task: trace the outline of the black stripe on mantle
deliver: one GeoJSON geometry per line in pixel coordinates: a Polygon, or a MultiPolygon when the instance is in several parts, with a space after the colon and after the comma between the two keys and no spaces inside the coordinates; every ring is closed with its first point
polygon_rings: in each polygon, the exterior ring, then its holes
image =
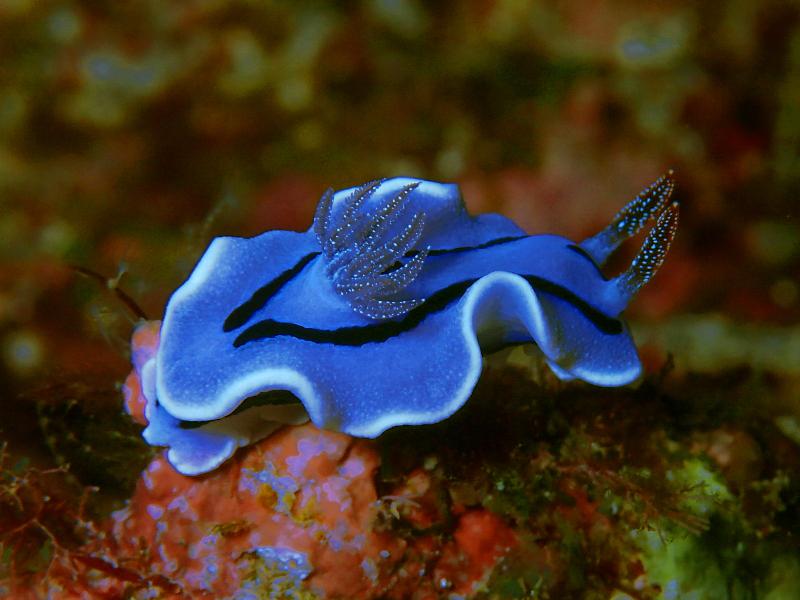
{"type": "MultiPolygon", "coordinates": [[[[257,290],[253,294],[249,299],[234,309],[223,322],[223,332],[229,332],[239,328],[248,322],[257,311],[264,307],[269,300],[285,285],[298,274],[315,258],[322,253],[318,251],[302,256],[293,267],[285,271],[257,290]]],[[[526,235],[497,238],[479,245],[442,249],[433,249],[428,252],[428,256],[436,256],[478,250],[527,238],[526,235]]],[[[410,258],[416,255],[419,251],[409,251],[404,258],[410,258]]]]}
{"type": "Polygon", "coordinates": [[[231,312],[223,323],[223,332],[229,332],[242,326],[286,284],[303,270],[308,263],[321,254],[321,252],[313,252],[304,256],[291,268],[282,273],[265,285],[255,291],[250,298],[231,312]]]}
{"type": "MultiPolygon", "coordinates": [[[[330,343],[343,346],[360,346],[367,343],[381,342],[415,328],[427,317],[446,308],[451,303],[461,297],[472,284],[480,278],[476,278],[452,284],[430,295],[423,304],[409,311],[403,319],[395,321],[387,321],[361,326],[349,326],[331,330],[306,327],[298,324],[277,321],[270,319],[259,321],[242,332],[234,341],[234,347],[240,347],[251,342],[283,336],[319,343],[330,343]]],[[[569,303],[579,311],[603,333],[609,335],[620,334],[623,330],[622,323],[617,319],[608,316],[567,289],[550,281],[534,275],[520,275],[533,287],[557,297],[569,303]]]]}

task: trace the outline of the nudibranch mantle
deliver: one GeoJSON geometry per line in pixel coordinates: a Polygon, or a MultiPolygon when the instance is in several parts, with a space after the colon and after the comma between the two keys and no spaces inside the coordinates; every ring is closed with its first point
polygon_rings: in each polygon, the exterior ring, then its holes
{"type": "Polygon", "coordinates": [[[299,423],[309,417],[316,425],[363,437],[375,437],[392,426],[438,422],[452,414],[466,402],[481,373],[482,353],[510,344],[534,342],[559,379],[577,378],[599,386],[624,386],[641,376],[641,364],[621,311],[662,262],[676,229],[678,206],[669,202],[674,184],[671,174],[661,178],[628,204],[605,230],[579,244],[555,235],[528,235],[510,220],[497,214],[468,215],[456,185],[405,178],[382,180],[322,196],[313,226],[307,232],[271,231],[252,238],[223,237],[214,239],[186,282],[168,300],[155,365],[145,438],[152,444],[170,446],[169,459],[178,470],[189,475],[209,471],[231,456],[236,448],[264,437],[282,423],[299,423]],[[614,278],[606,278],[599,268],[618,245],[656,217],[657,221],[629,270],[614,278]],[[275,401],[259,394],[274,390],[289,391],[294,398],[275,401]]]}

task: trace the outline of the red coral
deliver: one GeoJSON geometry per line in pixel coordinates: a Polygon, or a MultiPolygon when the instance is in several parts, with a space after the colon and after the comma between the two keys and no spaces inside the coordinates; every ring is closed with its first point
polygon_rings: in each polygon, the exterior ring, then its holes
{"type": "Polygon", "coordinates": [[[496,515],[484,509],[473,509],[461,515],[453,536],[454,542],[446,546],[442,558],[437,564],[434,579],[442,590],[450,588],[457,594],[471,595],[479,589],[480,584],[485,583],[496,563],[518,544],[516,534],[496,515]]]}
{"type": "MultiPolygon", "coordinates": [[[[286,428],[247,449],[219,470],[196,479],[178,474],[162,456],[153,461],[143,474],[129,506],[113,515],[106,540],[71,560],[84,589],[69,588],[77,595],[118,594],[146,586],[160,588],[164,593],[194,597],[227,597],[242,589],[266,590],[277,585],[290,585],[296,592],[303,589],[328,598],[431,597],[441,587],[469,595],[487,578],[496,562],[517,542],[514,534],[498,517],[481,508],[463,513],[457,520],[453,536],[433,535],[414,540],[374,527],[379,506],[374,480],[379,461],[373,443],[307,425],[286,428]],[[308,571],[265,559],[264,551],[288,553],[308,563],[308,571]]],[[[66,584],[58,577],[51,577],[50,588],[63,592],[66,584]]],[[[420,483],[411,477],[410,488],[420,483]]]]}
{"type": "Polygon", "coordinates": [[[136,422],[142,425],[146,425],[145,409],[147,404],[147,400],[142,389],[142,370],[147,362],[155,357],[159,345],[160,321],[144,321],[135,328],[132,338],[131,345],[133,369],[128,376],[123,386],[124,404],[126,410],[136,422]]]}
{"type": "Polygon", "coordinates": [[[309,587],[331,597],[357,597],[377,585],[380,575],[388,570],[400,554],[401,542],[370,531],[376,497],[372,477],[379,461],[369,444],[307,425],[283,430],[247,450],[240,458],[203,478],[191,478],[176,473],[164,458],[157,458],[146,471],[129,506],[114,515],[113,536],[118,545],[115,553],[133,560],[145,560],[152,571],[173,579],[195,594],[229,595],[244,585],[251,566],[243,559],[260,547],[288,548],[306,556],[313,568],[307,582],[309,587]],[[388,551],[393,558],[382,558],[381,551],[388,551]]]}
{"type": "Polygon", "coordinates": [[[42,597],[33,591],[38,579],[55,571],[60,563],[82,544],[92,532],[91,526],[84,516],[85,499],[90,489],[80,490],[63,468],[41,470],[19,463],[11,468],[7,463],[6,447],[2,445],[0,452],[0,594],[7,592],[14,598],[42,597]]]}
{"type": "MultiPolygon", "coordinates": [[[[116,597],[142,590],[158,590],[164,597],[228,597],[239,591],[301,594],[304,590],[326,598],[435,598],[443,592],[471,595],[487,580],[497,562],[517,543],[515,534],[500,518],[481,508],[451,507],[440,477],[422,469],[413,470],[394,487],[394,493],[378,499],[375,476],[380,462],[375,443],[308,425],[288,427],[243,450],[221,468],[202,477],[187,477],[176,472],[162,455],[146,468],[127,507],[113,514],[102,535],[76,553],[64,555],[42,583],[47,593],[62,597],[116,597]],[[403,522],[411,528],[385,526],[403,522]]],[[[132,340],[134,368],[124,385],[127,411],[140,423],[146,422],[142,374],[158,349],[158,322],[145,322],[136,329],[132,340]]]]}

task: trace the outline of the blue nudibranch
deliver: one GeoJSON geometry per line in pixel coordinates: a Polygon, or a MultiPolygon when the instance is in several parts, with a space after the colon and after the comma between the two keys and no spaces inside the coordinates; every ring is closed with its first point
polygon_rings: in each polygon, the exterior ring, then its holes
{"type": "Polygon", "coordinates": [[[661,264],[677,229],[678,205],[671,201],[674,182],[671,172],[656,181],[625,206],[606,229],[578,244],[556,235],[529,235],[508,219],[496,214],[468,215],[456,185],[404,178],[388,179],[322,195],[312,227],[307,232],[271,231],[249,239],[224,237],[214,239],[186,282],[173,294],[166,309],[157,358],[142,383],[150,401],[145,438],[152,444],[169,446],[168,459],[184,474],[198,474],[214,469],[241,446],[260,439],[284,423],[300,423],[310,418],[316,425],[363,437],[375,437],[394,425],[434,423],[451,415],[465,403],[481,374],[482,353],[509,344],[534,342],[559,379],[577,378],[601,386],[622,386],[640,377],[641,364],[621,312],[661,264]],[[612,252],[653,218],[656,222],[631,266],[619,276],[607,279],[600,269],[612,252]],[[274,399],[259,393],[283,389],[293,394],[274,399]]]}

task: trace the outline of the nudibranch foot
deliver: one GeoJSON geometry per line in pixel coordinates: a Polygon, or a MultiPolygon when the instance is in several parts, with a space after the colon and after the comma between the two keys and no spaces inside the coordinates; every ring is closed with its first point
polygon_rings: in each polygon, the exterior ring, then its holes
{"type": "Polygon", "coordinates": [[[173,294],[166,309],[155,365],[146,437],[153,444],[170,446],[169,458],[182,473],[195,474],[213,469],[239,447],[266,435],[279,422],[301,422],[306,416],[318,426],[371,438],[396,425],[433,423],[451,415],[467,401],[482,369],[481,353],[510,344],[534,343],[559,379],[578,379],[601,386],[621,386],[636,381],[643,369],[621,312],[662,263],[676,230],[678,207],[668,204],[674,185],[671,173],[658,180],[624,208],[608,228],[579,245],[558,235],[529,235],[500,214],[468,215],[456,185],[404,178],[392,178],[322,195],[311,229],[304,232],[272,231],[249,239],[215,238],[187,281],[173,294]],[[607,278],[599,268],[618,245],[656,217],[657,222],[630,268],[617,278],[607,278]],[[292,404],[280,406],[260,394],[279,389],[292,395],[292,404]],[[256,407],[249,398],[263,398],[256,407]]]}
{"type": "Polygon", "coordinates": [[[593,259],[599,265],[603,265],[611,254],[626,240],[640,232],[648,221],[657,217],[663,212],[670,202],[675,186],[674,172],[670,170],[645,189],[633,200],[621,209],[609,225],[603,230],[594,236],[583,241],[581,246],[593,259]]]}

